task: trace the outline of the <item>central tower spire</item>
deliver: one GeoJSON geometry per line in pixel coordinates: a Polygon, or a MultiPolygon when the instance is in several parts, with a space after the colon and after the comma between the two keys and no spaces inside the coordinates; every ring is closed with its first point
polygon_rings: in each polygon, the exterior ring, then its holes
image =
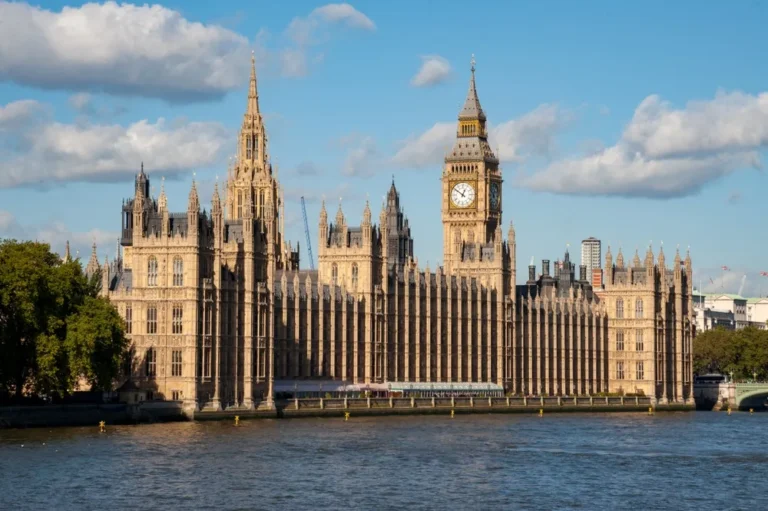
{"type": "Polygon", "coordinates": [[[252,50],[251,59],[251,68],[249,88],[247,107],[245,115],[246,119],[249,117],[259,116],[258,94],[257,89],[257,83],[255,65],[255,55],[252,50]]]}

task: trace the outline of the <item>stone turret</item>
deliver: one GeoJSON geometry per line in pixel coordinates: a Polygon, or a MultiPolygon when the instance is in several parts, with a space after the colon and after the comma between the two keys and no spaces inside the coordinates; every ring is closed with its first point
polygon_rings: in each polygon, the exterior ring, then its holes
{"type": "Polygon", "coordinates": [[[616,261],[616,267],[620,269],[624,269],[624,259],[621,247],[620,246],[616,261]]]}

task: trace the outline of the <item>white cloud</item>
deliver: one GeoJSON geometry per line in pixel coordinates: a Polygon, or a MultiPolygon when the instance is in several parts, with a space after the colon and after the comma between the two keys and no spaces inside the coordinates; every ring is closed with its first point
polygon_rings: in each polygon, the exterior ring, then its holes
{"type": "Polygon", "coordinates": [[[316,16],[330,23],[343,23],[350,27],[372,31],[376,29],[375,24],[365,15],[349,4],[344,3],[338,4],[329,4],[316,8],[309,17],[316,16]]]}
{"type": "Polygon", "coordinates": [[[421,57],[422,63],[420,68],[416,75],[411,79],[411,86],[418,87],[432,86],[444,81],[450,76],[451,70],[450,63],[443,57],[435,55],[421,57]]]}
{"type": "Polygon", "coordinates": [[[70,250],[73,258],[78,254],[85,265],[92,251],[92,244],[96,242],[99,260],[103,262],[104,256],[109,254],[110,260],[114,257],[119,234],[115,232],[93,229],[86,232],[73,232],[64,223],[55,221],[42,225],[21,225],[10,212],[0,210],[0,238],[10,238],[20,240],[29,240],[43,242],[50,244],[53,251],[63,256],[65,251],[66,242],[70,241],[70,250]]]}
{"type": "Polygon", "coordinates": [[[560,160],[533,174],[520,179],[519,184],[533,190],[576,195],[610,195],[630,197],[667,198],[684,196],[695,192],[705,184],[740,168],[758,166],[760,157],[755,153],[726,153],[709,156],[669,159],[650,159],[638,152],[633,154],[619,146],[612,146],[598,153],[586,157],[560,160]]]}
{"type": "Polygon", "coordinates": [[[768,92],[753,96],[739,92],[727,93],[719,92],[712,101],[690,101],[683,110],[674,110],[657,95],[648,96],[636,109],[633,119],[624,131],[623,139],[631,148],[635,148],[650,158],[668,158],[756,149],[768,145],[768,92]]]}
{"type": "Polygon", "coordinates": [[[450,122],[438,122],[426,131],[401,142],[401,147],[395,154],[393,158],[394,163],[405,167],[424,168],[439,164],[451,148],[456,135],[456,123],[450,122]]]}
{"type": "Polygon", "coordinates": [[[20,100],[8,104],[4,106],[0,105],[0,131],[13,131],[17,130],[28,122],[37,114],[41,113],[43,109],[41,104],[34,100],[20,100]]]}
{"type": "MultiPolygon", "coordinates": [[[[555,136],[572,119],[573,114],[554,105],[544,105],[540,106],[517,119],[510,120],[495,126],[489,125],[489,142],[502,161],[517,162],[525,161],[531,154],[548,156],[555,146],[555,136]]],[[[455,142],[457,126],[455,122],[438,122],[421,134],[402,141],[399,149],[393,158],[393,162],[397,165],[414,168],[425,168],[441,164],[446,154],[455,142]]]]}
{"type": "MultiPolygon", "coordinates": [[[[155,123],[143,119],[128,126],[101,124],[63,124],[47,118],[32,127],[27,123],[28,117],[14,116],[14,122],[5,122],[6,126],[16,126],[14,134],[19,140],[17,147],[9,156],[0,160],[0,189],[27,185],[36,186],[47,186],[53,183],[77,181],[112,181],[131,178],[142,160],[153,171],[173,175],[216,163],[220,152],[229,139],[224,127],[218,123],[178,121],[171,123],[160,117],[155,123]]],[[[13,103],[0,111],[18,111],[13,103]]],[[[32,112],[40,107],[32,108],[27,105],[26,112],[32,112]]]]}
{"type": "Polygon", "coordinates": [[[78,93],[71,96],[68,100],[69,105],[76,111],[79,113],[86,115],[92,114],[94,112],[91,95],[88,93],[78,93]]]}
{"type": "Polygon", "coordinates": [[[83,90],[101,90],[109,93],[163,98],[170,101],[198,100],[221,96],[232,89],[241,87],[247,78],[248,39],[225,28],[186,20],[179,12],[157,5],[136,5],[107,2],[103,4],[90,3],[77,7],[65,7],[56,12],[22,3],[0,2],[0,75],[0,79],[48,89],[83,90]]]}
{"type": "Polygon", "coordinates": [[[759,150],[768,146],[768,93],[753,96],[737,92],[733,93],[718,93],[713,100],[689,102],[684,109],[676,110],[653,94],[641,102],[617,143],[598,152],[579,158],[569,158],[558,161],[520,180],[520,184],[535,190],[578,195],[608,195],[653,198],[681,197],[696,193],[706,185],[738,170],[761,167],[759,150]]]}
{"type": "MultiPolygon", "coordinates": [[[[349,28],[367,31],[375,31],[376,27],[372,20],[348,3],[329,4],[316,8],[307,17],[295,17],[284,31],[284,36],[291,42],[289,46],[275,50],[281,74],[290,77],[302,77],[309,73],[309,63],[316,64],[322,62],[324,55],[319,52],[314,52],[313,48],[322,44],[330,38],[332,29],[336,34],[338,26],[345,26],[349,28]]],[[[262,45],[266,38],[266,33],[262,33],[262,45]]]]}
{"type": "Polygon", "coordinates": [[[369,136],[358,137],[354,136],[351,140],[345,141],[345,145],[349,146],[342,169],[343,174],[349,176],[369,177],[373,174],[378,165],[377,158],[378,153],[376,144],[373,138],[369,136]]]}
{"type": "Polygon", "coordinates": [[[525,161],[530,155],[549,156],[555,149],[555,137],[573,118],[573,113],[559,108],[557,105],[543,104],[519,118],[511,120],[489,128],[489,142],[495,151],[498,146],[499,157],[502,161],[517,162],[525,161]]]}

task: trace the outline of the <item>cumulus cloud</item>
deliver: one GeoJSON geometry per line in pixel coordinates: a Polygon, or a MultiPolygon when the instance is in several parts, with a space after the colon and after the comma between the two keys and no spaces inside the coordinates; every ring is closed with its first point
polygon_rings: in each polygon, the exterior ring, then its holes
{"type": "MultiPolygon", "coordinates": [[[[544,104],[522,116],[496,125],[489,125],[489,142],[502,161],[521,162],[533,155],[548,156],[555,146],[555,137],[568,123],[573,118],[573,114],[554,105],[544,104]]],[[[441,164],[446,154],[454,144],[457,126],[455,122],[438,122],[421,134],[413,136],[400,142],[400,147],[393,157],[393,163],[401,166],[415,168],[425,168],[441,164]]]]}
{"type": "Polygon", "coordinates": [[[93,242],[97,244],[97,252],[102,262],[105,255],[109,255],[110,259],[114,257],[119,234],[116,232],[94,229],[84,232],[72,231],[64,223],[55,221],[40,225],[23,225],[17,221],[13,214],[7,211],[0,210],[0,239],[7,238],[22,240],[30,240],[48,243],[53,251],[63,256],[65,252],[66,241],[70,241],[70,249],[72,257],[80,256],[84,263],[88,260],[92,251],[93,242]]]}
{"type": "Polygon", "coordinates": [[[222,149],[229,140],[227,131],[219,123],[179,121],[169,122],[162,118],[154,122],[141,120],[128,126],[113,124],[65,124],[57,122],[46,116],[41,116],[35,124],[29,122],[33,114],[43,109],[42,105],[26,102],[21,106],[11,103],[0,110],[0,129],[10,127],[17,142],[6,158],[0,159],[0,188],[23,186],[48,186],[54,183],[81,181],[113,181],[132,178],[141,161],[146,162],[148,168],[171,176],[216,163],[222,149]],[[6,113],[23,111],[24,115],[6,113]]]}
{"type": "Polygon", "coordinates": [[[34,100],[20,100],[8,104],[4,106],[0,105],[0,132],[5,131],[13,131],[22,128],[38,114],[42,113],[43,108],[41,104],[34,100]]]}
{"type": "Polygon", "coordinates": [[[736,92],[732,93],[718,93],[713,100],[689,102],[684,109],[676,110],[654,94],[641,102],[617,143],[598,152],[584,157],[567,158],[553,163],[543,169],[521,179],[519,184],[535,190],[566,194],[587,195],[606,195],[654,198],[680,197],[695,194],[705,186],[735,171],[750,168],[761,168],[760,150],[768,146],[768,92],[754,96],[736,92]]]}
{"type": "Polygon", "coordinates": [[[707,183],[741,168],[759,166],[759,157],[757,153],[726,153],[709,156],[668,159],[651,159],[638,152],[630,153],[624,147],[612,146],[598,153],[581,158],[566,159],[554,162],[545,168],[521,179],[518,183],[533,190],[576,195],[594,195],[655,198],[671,198],[685,196],[696,192],[707,183]]]}
{"type": "Polygon", "coordinates": [[[411,85],[415,87],[425,87],[435,85],[444,81],[450,76],[451,70],[450,63],[443,57],[436,55],[422,56],[422,63],[420,68],[416,75],[411,79],[411,85]]]}
{"type": "Polygon", "coordinates": [[[65,7],[57,12],[21,3],[0,2],[0,80],[48,89],[105,91],[114,94],[158,97],[171,101],[203,100],[220,97],[230,90],[241,87],[247,78],[248,39],[228,29],[187,20],[178,12],[159,5],[137,5],[108,2],[102,4],[88,3],[78,7],[65,7]]]}

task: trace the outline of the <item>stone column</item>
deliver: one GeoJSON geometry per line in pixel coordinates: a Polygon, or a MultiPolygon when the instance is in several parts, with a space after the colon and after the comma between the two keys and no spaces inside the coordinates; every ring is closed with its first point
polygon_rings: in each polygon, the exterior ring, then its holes
{"type": "Polygon", "coordinates": [[[328,377],[324,372],[324,355],[325,345],[328,340],[325,334],[325,315],[326,303],[325,301],[323,285],[318,280],[318,338],[317,343],[318,347],[317,372],[318,376],[323,377],[328,377]]]}

